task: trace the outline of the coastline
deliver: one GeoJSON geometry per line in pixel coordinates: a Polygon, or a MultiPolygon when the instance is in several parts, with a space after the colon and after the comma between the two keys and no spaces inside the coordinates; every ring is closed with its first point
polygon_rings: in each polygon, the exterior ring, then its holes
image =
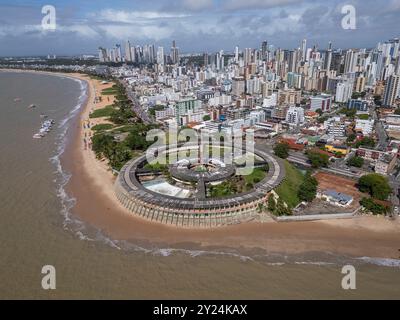
{"type": "MultiPolygon", "coordinates": [[[[93,109],[100,106],[94,105],[95,93],[99,87],[95,80],[80,74],[41,72],[50,75],[59,75],[86,81],[88,85],[88,99],[72,123],[73,130],[61,160],[62,165],[71,173],[71,178],[66,187],[66,191],[76,199],[76,203],[71,212],[84,221],[96,227],[115,240],[125,240],[150,246],[184,249],[194,249],[211,250],[220,248],[244,252],[255,251],[270,254],[303,254],[316,252],[355,257],[365,257],[399,259],[400,253],[400,221],[393,222],[383,218],[373,217],[361,217],[348,220],[341,220],[310,222],[278,223],[250,223],[208,230],[184,229],[152,223],[132,215],[122,206],[114,195],[113,185],[115,178],[105,162],[98,161],[91,150],[85,150],[84,137],[85,131],[81,123],[86,120],[93,109]]],[[[6,70],[12,72],[39,72],[23,70],[6,70]]]]}

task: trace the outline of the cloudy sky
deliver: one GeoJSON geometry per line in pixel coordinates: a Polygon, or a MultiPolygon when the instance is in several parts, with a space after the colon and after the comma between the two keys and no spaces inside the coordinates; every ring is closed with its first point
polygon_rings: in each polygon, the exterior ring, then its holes
{"type": "Polygon", "coordinates": [[[118,43],[123,43],[128,39],[135,44],[153,43],[169,48],[172,40],[176,40],[183,53],[224,50],[233,51],[233,46],[248,47],[259,47],[261,41],[266,40],[277,47],[292,49],[298,47],[303,38],[308,38],[310,46],[315,44],[324,49],[329,41],[333,41],[335,47],[345,48],[352,47],[373,47],[377,42],[400,36],[400,0],[215,0],[52,0],[37,1],[29,0],[0,0],[0,56],[16,55],[67,54],[96,53],[99,46],[110,47],[118,43]],[[53,5],[56,10],[56,19],[57,27],[55,31],[42,30],[42,9],[43,5],[53,5]],[[346,5],[352,5],[356,8],[357,30],[343,30],[342,25],[342,7],[346,5]]]}

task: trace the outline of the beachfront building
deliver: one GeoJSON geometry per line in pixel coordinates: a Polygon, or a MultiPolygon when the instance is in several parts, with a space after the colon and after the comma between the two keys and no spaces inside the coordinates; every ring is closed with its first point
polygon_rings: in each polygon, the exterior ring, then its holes
{"type": "MultiPolygon", "coordinates": [[[[263,180],[255,184],[251,190],[222,197],[213,197],[209,191],[212,187],[237,175],[238,165],[226,163],[221,159],[202,157],[203,145],[186,146],[182,148],[173,148],[159,152],[169,155],[183,151],[193,153],[193,158],[186,158],[169,165],[167,178],[161,171],[148,169],[146,155],[130,161],[121,170],[115,184],[115,190],[117,197],[121,204],[133,214],[148,220],[174,226],[181,227],[210,228],[235,224],[253,220],[259,215],[258,209],[267,202],[271,192],[281,184],[285,176],[284,164],[282,160],[266,152],[256,149],[253,154],[256,158],[259,166],[269,168],[263,180]]],[[[247,152],[246,157],[251,156],[251,153],[247,152]]]]}
{"type": "Polygon", "coordinates": [[[318,198],[331,204],[335,206],[342,207],[348,207],[353,203],[354,199],[352,196],[338,192],[334,190],[320,190],[317,194],[317,198],[318,198]]]}

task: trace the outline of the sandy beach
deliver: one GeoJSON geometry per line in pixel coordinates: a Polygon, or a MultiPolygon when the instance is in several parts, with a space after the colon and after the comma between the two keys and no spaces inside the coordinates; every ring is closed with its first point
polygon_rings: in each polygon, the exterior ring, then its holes
{"type": "Polygon", "coordinates": [[[90,112],[113,103],[113,96],[104,96],[101,102],[95,102],[102,90],[112,86],[79,74],[65,74],[64,76],[73,77],[89,82],[89,97],[87,103],[82,109],[79,117],[74,124],[70,134],[70,141],[62,160],[63,165],[72,175],[66,191],[76,198],[76,205],[72,210],[79,218],[101,230],[111,238],[117,240],[127,240],[152,246],[187,249],[215,249],[219,248],[240,250],[244,252],[259,251],[268,254],[284,254],[325,253],[356,257],[366,257],[400,259],[400,220],[392,221],[385,218],[364,216],[348,220],[340,220],[293,223],[250,223],[210,230],[197,230],[181,229],[149,222],[132,215],[120,204],[114,194],[113,186],[115,177],[106,163],[98,160],[85,142],[88,143],[91,132],[83,123],[90,123],[90,127],[100,123],[104,123],[105,119],[89,119],[90,112]]]}

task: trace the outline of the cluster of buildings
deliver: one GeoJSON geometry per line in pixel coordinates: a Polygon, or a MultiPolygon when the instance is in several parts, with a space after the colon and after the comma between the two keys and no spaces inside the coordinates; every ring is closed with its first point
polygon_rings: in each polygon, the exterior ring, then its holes
{"type": "Polygon", "coordinates": [[[162,66],[166,64],[175,64],[179,63],[180,59],[180,52],[174,40],[170,50],[170,54],[168,54],[164,51],[164,47],[157,47],[153,44],[141,46],[134,46],[130,41],[126,41],[124,48],[119,44],[116,44],[115,47],[109,49],[101,47],[99,49],[99,61],[103,63],[110,62],[115,63],[119,63],[123,62],[127,63],[148,64],[156,64],[162,66]]]}
{"type": "MultiPolygon", "coordinates": [[[[349,137],[353,136],[356,142],[368,137],[378,142],[382,137],[377,134],[376,127],[381,121],[386,131],[400,132],[400,117],[393,114],[400,103],[400,39],[392,39],[371,49],[334,49],[331,42],[325,49],[307,45],[307,40],[303,40],[298,48],[291,50],[275,48],[264,41],[258,49],[235,47],[232,53],[222,51],[189,56],[180,55],[179,49],[174,41],[168,55],[161,46],[156,49],[154,45],[134,46],[128,41],[123,52],[121,45],[109,50],[100,48],[99,58],[101,62],[135,62],[145,64],[141,66],[124,65],[110,68],[111,72],[119,77],[123,77],[140,98],[142,108],[152,114],[156,122],[166,126],[174,125],[218,132],[254,129],[257,137],[265,138],[280,135],[286,137],[293,149],[300,150],[304,147],[322,147],[332,155],[345,157],[355,152],[349,144],[349,137]],[[390,111],[379,118],[375,116],[375,107],[390,111]],[[353,113],[353,117],[349,117],[348,113],[353,113]]],[[[376,162],[375,171],[386,174],[393,170],[393,150],[379,150],[382,154],[376,162]],[[387,168],[382,164],[388,162],[387,168]]],[[[358,154],[363,154],[361,149],[358,154]]]]}

